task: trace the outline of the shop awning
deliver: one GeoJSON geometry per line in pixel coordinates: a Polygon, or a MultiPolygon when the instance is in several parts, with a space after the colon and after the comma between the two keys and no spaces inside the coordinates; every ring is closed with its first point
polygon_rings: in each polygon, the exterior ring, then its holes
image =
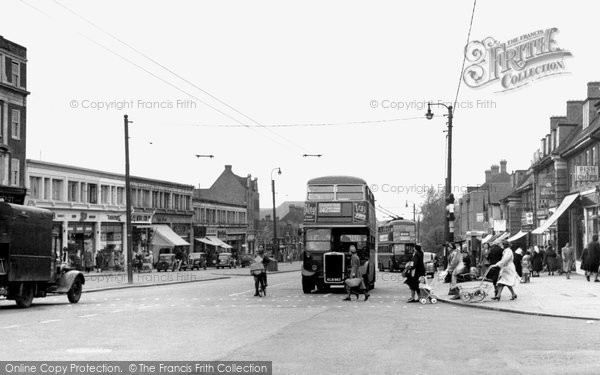
{"type": "Polygon", "coordinates": [[[544,222],[545,223],[531,232],[534,234],[542,234],[549,229],[550,226],[556,222],[561,215],[568,209],[575,200],[579,197],[580,193],[576,193],[574,194],[568,195],[564,197],[561,203],[554,213],[544,222]]]}
{"type": "Polygon", "coordinates": [[[195,240],[212,246],[219,246],[218,244],[211,241],[210,239],[206,238],[195,238],[195,240]]]}
{"type": "Polygon", "coordinates": [[[493,241],[489,242],[493,244],[498,244],[500,243],[507,238],[510,234],[509,232],[504,232],[502,233],[496,236],[496,237],[491,240],[493,241]]]}
{"type": "Polygon", "coordinates": [[[215,245],[226,249],[231,249],[232,247],[232,246],[224,242],[218,238],[213,236],[207,236],[208,239],[213,242],[217,244],[215,245]]]}
{"type": "Polygon", "coordinates": [[[487,243],[490,239],[491,240],[494,235],[490,234],[489,234],[484,238],[482,239],[481,243],[483,244],[487,243]]]}
{"type": "Polygon", "coordinates": [[[483,236],[487,234],[487,232],[483,231],[477,231],[473,230],[475,231],[468,231],[466,232],[466,236],[483,236]]]}
{"type": "Polygon", "coordinates": [[[174,247],[175,246],[189,246],[190,244],[184,240],[178,235],[167,225],[153,225],[151,226],[154,231],[154,235],[152,240],[152,244],[156,246],[174,247]]]}
{"type": "Polygon", "coordinates": [[[520,231],[511,237],[506,240],[509,242],[513,242],[521,238],[527,234],[529,232],[527,232],[520,230],[520,231]]]}

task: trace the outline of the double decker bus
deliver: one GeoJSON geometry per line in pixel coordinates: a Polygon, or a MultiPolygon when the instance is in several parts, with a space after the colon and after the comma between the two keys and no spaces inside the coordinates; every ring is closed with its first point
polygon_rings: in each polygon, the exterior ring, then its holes
{"type": "Polygon", "coordinates": [[[304,293],[311,293],[316,286],[320,291],[336,285],[343,285],[345,279],[350,276],[350,260],[349,247],[354,244],[361,262],[361,269],[367,288],[372,289],[375,283],[376,221],[373,195],[367,184],[363,179],[347,176],[327,176],[308,180],[304,217],[304,250],[302,272],[302,287],[304,293]]]}
{"type": "Polygon", "coordinates": [[[408,220],[401,218],[397,218],[386,222],[378,228],[378,237],[377,258],[379,271],[387,270],[392,271],[403,271],[406,262],[410,261],[414,252],[414,246],[417,242],[416,231],[416,222],[412,220],[408,220]]]}

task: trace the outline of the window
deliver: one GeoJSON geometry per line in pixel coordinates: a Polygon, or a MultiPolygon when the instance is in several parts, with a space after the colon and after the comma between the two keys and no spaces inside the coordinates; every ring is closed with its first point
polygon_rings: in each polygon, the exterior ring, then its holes
{"type": "Polygon", "coordinates": [[[308,187],[308,191],[307,200],[334,200],[334,185],[313,185],[308,187]]]}
{"type": "Polygon", "coordinates": [[[110,186],[105,185],[101,185],[101,203],[104,204],[110,204],[110,186]]]}
{"type": "Polygon", "coordinates": [[[14,139],[20,139],[20,111],[14,108],[11,112],[11,137],[14,139]]]}
{"type": "Polygon", "coordinates": [[[32,177],[34,176],[30,177],[30,194],[33,199],[41,199],[42,197],[42,178],[40,177],[32,177]]]}
{"type": "Polygon", "coordinates": [[[363,200],[364,198],[363,190],[363,186],[359,185],[337,185],[337,191],[336,200],[363,200]]]}
{"type": "Polygon", "coordinates": [[[597,165],[597,159],[596,146],[592,147],[592,153],[591,158],[592,156],[592,164],[590,165],[597,165]]]}
{"type": "Polygon", "coordinates": [[[330,250],[331,246],[331,229],[307,229],[306,232],[306,245],[305,243],[306,250],[319,250],[323,251],[330,250]]]}
{"type": "Polygon", "coordinates": [[[50,200],[51,196],[51,179],[49,178],[44,178],[44,190],[43,199],[46,200],[50,200]]]}
{"type": "Polygon", "coordinates": [[[12,61],[12,82],[14,86],[20,86],[20,63],[16,61],[12,61]]]}
{"type": "Polygon", "coordinates": [[[11,169],[10,182],[12,186],[19,186],[20,184],[20,160],[18,159],[13,159],[15,158],[11,159],[11,169]]]}
{"type": "Polygon", "coordinates": [[[76,202],[78,201],[78,197],[79,183],[75,181],[69,181],[68,184],[68,201],[71,202],[76,202]]]}
{"type": "Polygon", "coordinates": [[[122,187],[117,187],[117,199],[116,204],[119,205],[123,205],[124,203],[124,195],[125,189],[122,187]]]}
{"type": "Polygon", "coordinates": [[[62,191],[63,193],[63,180],[53,179],[52,180],[52,200],[56,201],[60,201],[63,200],[62,191]]]}
{"type": "Polygon", "coordinates": [[[88,203],[97,204],[98,202],[98,185],[96,184],[88,184],[88,193],[87,197],[88,197],[87,201],[88,203]]]}

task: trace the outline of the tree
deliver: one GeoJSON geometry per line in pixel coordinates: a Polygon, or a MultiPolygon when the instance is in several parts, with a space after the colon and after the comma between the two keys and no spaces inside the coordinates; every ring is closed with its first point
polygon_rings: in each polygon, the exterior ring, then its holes
{"type": "Polygon", "coordinates": [[[434,189],[428,189],[426,195],[425,200],[421,205],[420,210],[422,215],[421,226],[420,228],[423,250],[438,253],[439,256],[443,253],[445,214],[446,205],[443,193],[434,189]]]}

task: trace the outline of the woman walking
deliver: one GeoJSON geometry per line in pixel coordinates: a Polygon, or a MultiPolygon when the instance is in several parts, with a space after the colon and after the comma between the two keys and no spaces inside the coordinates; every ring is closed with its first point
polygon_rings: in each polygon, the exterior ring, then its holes
{"type": "Polygon", "coordinates": [[[548,275],[554,275],[554,272],[556,268],[556,261],[557,255],[555,250],[554,250],[552,242],[549,242],[547,246],[544,260],[544,264],[546,265],[548,273],[548,275]]]}
{"type": "Polygon", "coordinates": [[[570,275],[572,266],[575,260],[573,248],[569,246],[569,243],[566,243],[565,247],[563,247],[562,252],[562,259],[563,263],[562,264],[563,270],[566,274],[566,278],[570,280],[570,275]]]}
{"type": "Polygon", "coordinates": [[[411,293],[411,298],[406,302],[417,302],[419,299],[419,279],[421,276],[425,276],[425,269],[423,260],[424,254],[420,245],[416,244],[414,247],[415,250],[412,259],[413,265],[411,270],[408,274],[405,283],[409,286],[411,293]]]}
{"type": "Polygon", "coordinates": [[[580,269],[583,270],[587,281],[590,281],[590,256],[588,247],[585,247],[582,252],[581,259],[580,269]]]}
{"type": "Polygon", "coordinates": [[[502,290],[506,285],[511,293],[511,300],[517,299],[517,296],[513,289],[519,281],[519,277],[516,272],[513,254],[508,242],[503,242],[504,249],[502,255],[502,259],[493,265],[493,267],[499,267],[500,271],[499,278],[497,283],[498,287],[496,296],[491,299],[500,301],[502,290]]]}
{"type": "Polygon", "coordinates": [[[541,272],[543,268],[543,256],[538,246],[536,244],[533,248],[533,252],[531,261],[532,263],[532,277],[539,277],[541,272]]]}

